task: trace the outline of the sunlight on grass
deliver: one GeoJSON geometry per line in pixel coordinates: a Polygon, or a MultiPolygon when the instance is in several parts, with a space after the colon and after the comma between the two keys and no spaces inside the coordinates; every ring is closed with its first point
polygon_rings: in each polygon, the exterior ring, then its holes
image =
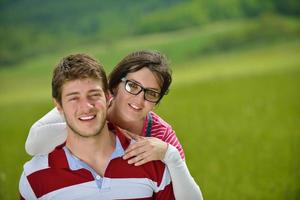
{"type": "Polygon", "coordinates": [[[242,50],[239,52],[231,52],[194,60],[181,65],[181,67],[174,70],[174,85],[179,85],[193,82],[202,81],[219,78],[230,78],[234,76],[245,76],[253,74],[259,74],[266,73],[270,71],[283,70],[297,68],[299,68],[300,63],[298,55],[300,51],[300,40],[295,42],[292,42],[276,44],[266,47],[247,50],[242,50]],[[282,49],[286,49],[283,52],[282,49]]]}
{"type": "Polygon", "coordinates": [[[171,64],[173,71],[173,83],[170,92],[155,110],[173,126],[185,150],[187,162],[192,174],[201,187],[205,199],[298,199],[300,190],[299,155],[300,138],[298,133],[300,129],[300,89],[300,62],[299,58],[300,46],[300,40],[294,38],[289,40],[272,42],[267,45],[256,44],[205,55],[199,52],[199,45],[204,41],[202,37],[208,37],[212,32],[217,30],[222,32],[226,29],[244,29],[247,25],[240,23],[234,24],[220,23],[210,27],[206,30],[192,29],[164,34],[156,34],[134,38],[110,44],[91,44],[62,52],[56,52],[50,55],[44,55],[24,62],[13,68],[1,69],[0,78],[0,124],[0,151],[2,155],[0,162],[0,199],[17,199],[18,182],[24,162],[30,158],[24,151],[24,145],[30,126],[52,108],[51,91],[51,80],[53,67],[62,57],[70,53],[83,52],[93,55],[105,64],[105,69],[109,72],[119,59],[131,51],[142,48],[156,48],[171,57],[171,64]]]}

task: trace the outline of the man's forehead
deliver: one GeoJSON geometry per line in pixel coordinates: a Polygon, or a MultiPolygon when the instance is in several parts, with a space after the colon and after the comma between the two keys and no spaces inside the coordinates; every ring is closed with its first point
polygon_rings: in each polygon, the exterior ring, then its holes
{"type": "Polygon", "coordinates": [[[72,93],[76,93],[80,94],[81,93],[96,92],[96,91],[100,92],[104,92],[103,89],[103,85],[101,81],[100,80],[88,79],[79,79],[75,80],[71,80],[64,83],[62,87],[62,93],[63,95],[67,95],[72,93]]]}

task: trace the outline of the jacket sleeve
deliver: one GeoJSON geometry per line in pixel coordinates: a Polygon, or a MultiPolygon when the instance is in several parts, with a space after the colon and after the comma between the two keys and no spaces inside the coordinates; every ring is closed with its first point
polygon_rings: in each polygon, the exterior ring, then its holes
{"type": "Polygon", "coordinates": [[[54,108],[44,116],[36,122],[33,125],[30,130],[25,144],[25,148],[26,152],[30,155],[37,155],[46,154],[50,152],[58,145],[63,143],[66,139],[67,134],[66,129],[66,124],[64,119],[58,111],[57,108],[54,108]]]}
{"type": "Polygon", "coordinates": [[[185,159],[184,151],[180,142],[179,141],[179,140],[176,135],[175,131],[173,130],[171,126],[169,127],[168,127],[166,131],[163,139],[162,140],[171,145],[175,147],[179,151],[180,155],[183,160],[185,159]]]}
{"type": "Polygon", "coordinates": [[[188,169],[185,161],[181,158],[180,154],[177,149],[173,146],[169,144],[168,148],[163,161],[166,165],[169,170],[171,176],[173,187],[174,193],[176,200],[185,200],[189,199],[198,200],[203,200],[202,194],[200,189],[196,182],[195,182],[188,169]]]}

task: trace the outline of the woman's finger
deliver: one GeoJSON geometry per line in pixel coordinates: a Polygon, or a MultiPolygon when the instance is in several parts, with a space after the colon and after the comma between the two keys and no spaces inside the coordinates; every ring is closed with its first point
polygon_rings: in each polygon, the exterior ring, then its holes
{"type": "Polygon", "coordinates": [[[139,155],[129,160],[128,159],[128,164],[135,164],[136,166],[136,163],[145,163],[147,158],[147,157],[151,156],[149,154],[149,152],[144,152],[140,154],[139,155]]]}
{"type": "Polygon", "coordinates": [[[145,152],[145,155],[143,155],[143,159],[139,160],[139,161],[134,163],[135,166],[139,166],[144,164],[150,161],[154,160],[152,157],[150,152],[145,152]]]}
{"type": "Polygon", "coordinates": [[[134,139],[131,135],[126,132],[123,131],[123,135],[128,139],[130,140],[134,139]]]}
{"type": "Polygon", "coordinates": [[[147,147],[145,148],[147,148],[149,142],[146,140],[140,140],[142,141],[138,141],[129,145],[125,151],[125,155],[126,154],[139,148],[147,147]]]}
{"type": "Polygon", "coordinates": [[[149,151],[149,147],[139,143],[140,144],[135,143],[134,145],[133,143],[131,149],[125,151],[125,156],[124,154],[123,158],[126,159],[133,157],[138,156],[138,155],[143,153],[149,151]]]}
{"type": "Polygon", "coordinates": [[[130,133],[129,133],[134,140],[136,141],[140,141],[144,139],[145,138],[136,134],[130,133]]]}

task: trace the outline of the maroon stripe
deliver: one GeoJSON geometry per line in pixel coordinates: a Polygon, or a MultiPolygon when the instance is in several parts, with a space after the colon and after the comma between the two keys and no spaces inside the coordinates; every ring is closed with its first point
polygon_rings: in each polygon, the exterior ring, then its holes
{"type": "Polygon", "coordinates": [[[108,126],[110,130],[115,130],[115,133],[118,138],[119,138],[121,145],[124,148],[122,149],[126,149],[129,146],[130,142],[124,135],[118,127],[113,125],[112,123],[108,123],[108,126]]]}
{"type": "Polygon", "coordinates": [[[123,148],[123,149],[127,149],[127,148],[130,144],[130,142],[124,135],[118,127],[115,127],[117,137],[118,137],[123,148]]]}
{"type": "Polygon", "coordinates": [[[27,178],[35,194],[38,198],[50,192],[66,187],[91,181],[94,180],[92,174],[88,171],[84,169],[76,170],[77,171],[72,171],[68,169],[62,169],[48,168],[46,169],[40,170],[29,175],[27,178]]]}
{"type": "Polygon", "coordinates": [[[165,167],[165,165],[160,161],[152,161],[140,166],[135,166],[131,164],[128,164],[127,161],[122,159],[123,158],[118,157],[118,158],[112,160],[107,167],[106,171],[105,172],[105,177],[112,178],[147,178],[160,184],[162,179],[165,167]]]}
{"type": "Polygon", "coordinates": [[[92,174],[88,171],[84,169],[80,169],[74,171],[70,169],[68,163],[65,153],[63,149],[64,144],[57,146],[53,152],[48,155],[48,160],[49,168],[39,170],[29,175],[27,178],[35,194],[38,198],[50,192],[66,187],[87,182],[94,180],[92,174]]]}
{"type": "MultiPolygon", "coordinates": [[[[147,197],[143,198],[138,198],[130,199],[131,200],[153,200],[153,197],[147,197]]],[[[125,198],[124,200],[126,200],[125,198]]],[[[128,200],[129,200],[129,199],[128,199],[128,200]]]]}
{"type": "Polygon", "coordinates": [[[146,198],[141,198],[135,199],[137,198],[133,199],[129,199],[132,200],[153,200],[153,197],[144,197],[146,198]]]}
{"type": "Polygon", "coordinates": [[[153,199],[163,200],[167,199],[168,200],[175,200],[173,189],[172,185],[170,184],[168,185],[162,190],[157,193],[156,192],[153,199]]]}
{"type": "Polygon", "coordinates": [[[65,153],[63,149],[64,145],[60,145],[56,147],[55,150],[48,155],[48,165],[52,168],[66,168],[68,169],[69,167],[67,159],[65,153]]]}
{"type": "Polygon", "coordinates": [[[21,196],[23,195],[19,194],[19,199],[21,200],[25,200],[25,198],[21,196]]]}

